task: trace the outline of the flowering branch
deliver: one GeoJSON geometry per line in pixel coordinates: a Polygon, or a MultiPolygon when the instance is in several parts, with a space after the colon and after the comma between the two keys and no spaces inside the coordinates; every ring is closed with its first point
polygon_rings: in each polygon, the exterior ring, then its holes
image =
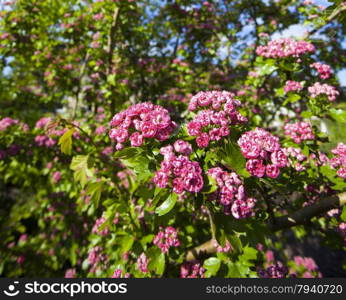
{"type": "Polygon", "coordinates": [[[346,11],[346,5],[341,5],[339,8],[334,10],[329,16],[326,20],[324,24],[315,28],[307,34],[310,35],[310,36],[314,34],[323,27],[334,20],[335,19],[343,12],[346,11]]]}
{"type": "Polygon", "coordinates": [[[313,205],[305,207],[297,211],[292,214],[276,218],[272,224],[269,224],[269,226],[273,231],[277,231],[306,223],[308,221],[312,218],[321,214],[328,211],[333,208],[345,205],[346,203],[346,192],[344,192],[339,194],[324,198],[313,205]]]}
{"type": "MultiPolygon", "coordinates": [[[[337,195],[332,196],[324,198],[315,204],[310,206],[305,207],[297,211],[290,215],[282,216],[275,219],[268,224],[269,229],[275,232],[280,230],[287,229],[291,227],[304,224],[312,218],[330,210],[333,208],[342,206],[346,204],[346,191],[337,195]]],[[[198,259],[201,255],[206,254],[212,254],[216,253],[216,248],[213,239],[212,239],[188,251],[186,255],[186,261],[192,261],[198,259]]]]}

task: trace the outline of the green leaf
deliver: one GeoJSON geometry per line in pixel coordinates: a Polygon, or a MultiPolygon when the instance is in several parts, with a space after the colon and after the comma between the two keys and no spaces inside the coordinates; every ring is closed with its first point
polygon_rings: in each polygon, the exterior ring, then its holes
{"type": "Polygon", "coordinates": [[[141,152],[141,149],[139,148],[133,147],[129,147],[122,150],[118,151],[114,154],[114,158],[128,159],[133,157],[137,155],[141,152]]]}
{"type": "Polygon", "coordinates": [[[205,275],[208,277],[215,276],[217,273],[220,267],[221,263],[220,259],[219,259],[215,257],[211,257],[204,261],[204,262],[203,266],[207,271],[205,275]]]}
{"type": "Polygon", "coordinates": [[[229,262],[228,265],[228,272],[227,277],[232,278],[242,278],[246,277],[247,273],[248,275],[250,271],[250,268],[240,262],[229,262]]]}
{"type": "Polygon", "coordinates": [[[103,182],[101,181],[97,182],[95,182],[88,184],[87,193],[90,197],[91,196],[90,200],[93,204],[94,203],[95,208],[97,208],[99,204],[99,200],[100,200],[103,187],[103,182]]]}
{"type": "Polygon", "coordinates": [[[301,99],[301,96],[297,94],[291,93],[289,93],[288,97],[286,99],[283,104],[284,105],[286,105],[288,103],[292,103],[296,102],[301,99]]]}
{"type": "Polygon", "coordinates": [[[243,254],[239,256],[239,260],[242,264],[246,265],[251,266],[255,263],[249,261],[252,260],[256,260],[258,251],[254,248],[247,246],[243,248],[243,254]]]}
{"type": "Polygon", "coordinates": [[[335,120],[338,122],[345,123],[346,121],[346,110],[338,109],[330,109],[329,112],[330,116],[335,120]]]}
{"type": "Polygon", "coordinates": [[[309,111],[303,111],[301,114],[302,117],[305,118],[311,118],[313,115],[313,113],[309,111]]]}
{"type": "Polygon", "coordinates": [[[72,128],[68,130],[60,137],[58,144],[61,146],[61,152],[68,155],[71,155],[72,147],[72,136],[75,130],[76,129],[72,128]]]}
{"type": "Polygon", "coordinates": [[[155,212],[160,216],[162,216],[168,213],[172,210],[176,203],[177,199],[177,194],[173,193],[171,193],[168,197],[160,206],[156,208],[155,212]]]}
{"type": "Polygon", "coordinates": [[[259,71],[259,75],[263,76],[264,75],[268,75],[274,72],[277,68],[277,67],[267,63],[268,64],[263,65],[260,69],[259,71]]]}
{"type": "Polygon", "coordinates": [[[343,222],[346,222],[346,206],[344,206],[343,209],[341,216],[340,216],[343,222]]]}
{"type": "Polygon", "coordinates": [[[239,146],[234,144],[235,143],[230,142],[230,143],[225,144],[223,148],[218,152],[219,155],[222,160],[222,163],[224,163],[230,168],[234,170],[235,172],[244,177],[250,177],[250,175],[245,168],[246,162],[246,161],[240,150],[239,146]]]}
{"type": "Polygon", "coordinates": [[[120,253],[123,254],[127,252],[131,249],[134,242],[134,237],[129,235],[125,235],[120,241],[120,253]]]}
{"type": "Polygon", "coordinates": [[[90,169],[88,167],[88,162],[89,156],[87,155],[79,155],[74,157],[73,158],[70,167],[74,172],[74,179],[75,181],[79,181],[83,189],[87,182],[88,178],[88,177],[92,177],[92,173],[90,169]]]}
{"type": "Polygon", "coordinates": [[[151,248],[149,249],[147,254],[149,259],[148,269],[151,271],[154,271],[157,275],[161,275],[164,273],[165,267],[165,257],[164,253],[161,252],[161,250],[155,247],[156,248],[151,248]]]}

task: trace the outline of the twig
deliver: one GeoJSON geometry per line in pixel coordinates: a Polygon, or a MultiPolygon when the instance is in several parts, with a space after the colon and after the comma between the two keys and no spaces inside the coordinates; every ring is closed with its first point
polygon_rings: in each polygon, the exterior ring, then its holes
{"type": "MultiPolygon", "coordinates": [[[[312,218],[330,210],[330,209],[346,205],[346,191],[337,195],[332,196],[321,199],[320,201],[313,205],[305,207],[289,215],[283,216],[276,218],[274,223],[269,222],[268,226],[273,232],[278,231],[296,226],[301,225],[307,222],[312,218]]],[[[216,248],[214,245],[214,240],[212,239],[192,249],[188,250],[185,257],[186,261],[192,261],[197,259],[203,254],[212,254],[216,253],[216,248]]]]}

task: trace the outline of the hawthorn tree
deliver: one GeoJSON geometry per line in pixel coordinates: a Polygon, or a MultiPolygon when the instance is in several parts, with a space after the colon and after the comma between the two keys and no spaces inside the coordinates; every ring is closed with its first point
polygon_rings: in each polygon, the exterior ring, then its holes
{"type": "Polygon", "coordinates": [[[0,272],[1,276],[131,277],[323,277],[313,258],[300,253],[286,254],[293,236],[300,243],[305,236],[313,237],[344,254],[346,238],[346,135],[343,129],[346,123],[345,94],[336,77],[337,72],[345,68],[345,2],[333,1],[325,8],[312,1],[280,0],[233,1],[75,0],[18,0],[2,2],[0,17],[0,201],[1,245],[0,272]],[[298,38],[274,38],[293,24],[307,30],[298,38]]]}

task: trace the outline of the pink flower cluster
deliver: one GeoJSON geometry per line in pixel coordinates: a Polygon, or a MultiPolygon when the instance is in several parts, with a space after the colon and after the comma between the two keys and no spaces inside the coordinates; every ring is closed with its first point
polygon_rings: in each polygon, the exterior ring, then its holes
{"type": "Polygon", "coordinates": [[[145,138],[154,138],[161,141],[168,139],[173,130],[176,128],[176,124],[171,119],[167,110],[160,106],[148,102],[136,104],[121,112],[115,115],[110,123],[111,127],[115,127],[110,130],[109,135],[111,139],[117,141],[116,149],[120,151],[123,147],[123,144],[129,140],[132,147],[137,147],[142,145],[145,138]]]}
{"type": "Polygon", "coordinates": [[[205,269],[203,268],[199,262],[195,261],[193,262],[185,262],[181,265],[180,272],[180,277],[183,278],[203,278],[205,277],[204,272],[205,274],[205,269]]]}
{"type": "Polygon", "coordinates": [[[339,143],[336,148],[334,148],[331,152],[336,156],[330,159],[330,163],[331,167],[335,169],[338,168],[337,173],[338,176],[346,179],[346,145],[343,143],[339,143]]]}
{"type": "Polygon", "coordinates": [[[315,68],[319,74],[320,78],[323,79],[327,79],[331,76],[332,72],[332,70],[330,66],[329,65],[318,62],[311,64],[310,65],[311,68],[315,68]]]}
{"type": "Polygon", "coordinates": [[[199,162],[191,161],[186,155],[175,155],[174,151],[183,153],[186,154],[191,152],[191,145],[185,141],[178,140],[174,145],[174,150],[173,146],[169,145],[161,148],[160,153],[164,156],[164,160],[161,162],[160,169],[155,174],[153,181],[159,188],[166,188],[170,183],[173,188],[173,190],[176,194],[180,194],[185,191],[192,192],[199,192],[203,187],[203,183],[202,170],[198,163],[199,162]]]}
{"type": "Polygon", "coordinates": [[[246,132],[238,139],[238,144],[244,157],[248,159],[246,167],[250,174],[257,177],[262,177],[266,174],[269,178],[277,178],[280,173],[280,168],[287,166],[287,158],[280,145],[278,137],[276,137],[267,131],[261,128],[255,128],[254,130],[246,132]]]}
{"type": "Polygon", "coordinates": [[[56,143],[56,141],[48,136],[46,135],[39,135],[35,137],[35,142],[37,146],[41,147],[45,147],[49,148],[54,146],[56,143]]]}
{"type": "Polygon", "coordinates": [[[90,271],[91,273],[95,273],[98,267],[98,264],[106,262],[107,258],[107,256],[106,255],[101,252],[103,252],[103,248],[99,246],[94,246],[96,247],[92,248],[88,255],[88,259],[89,265],[91,265],[90,271]]]}
{"type": "Polygon", "coordinates": [[[262,56],[268,58],[275,58],[290,57],[290,56],[294,57],[298,57],[306,53],[314,53],[315,49],[314,45],[308,42],[304,41],[299,41],[289,38],[280,38],[275,40],[270,41],[266,46],[258,46],[256,50],[257,55],[262,56]]]}
{"type": "Polygon", "coordinates": [[[338,225],[338,230],[341,236],[344,240],[344,244],[346,245],[346,222],[343,222],[338,225]]]}
{"type": "Polygon", "coordinates": [[[327,84],[321,84],[320,82],[316,82],[313,86],[308,87],[308,90],[312,98],[316,98],[318,96],[322,94],[325,94],[328,98],[329,101],[335,101],[335,100],[339,94],[335,87],[327,84]]]}
{"type": "Polygon", "coordinates": [[[76,270],[73,268],[69,269],[66,270],[64,278],[76,278],[76,270]]]}
{"type": "Polygon", "coordinates": [[[178,247],[180,246],[180,242],[178,238],[178,233],[176,229],[170,226],[164,229],[164,231],[161,227],[161,231],[154,237],[153,243],[160,248],[163,253],[167,253],[168,252],[170,247],[178,247]]]}
{"type": "Polygon", "coordinates": [[[19,121],[11,118],[10,117],[6,117],[0,120],[0,132],[3,131],[5,131],[8,127],[19,124],[19,121]]]}
{"type": "Polygon", "coordinates": [[[311,140],[315,139],[315,135],[313,133],[312,127],[310,123],[304,122],[298,122],[294,123],[289,123],[284,126],[284,129],[285,135],[289,136],[293,139],[295,143],[299,144],[303,141],[307,140],[311,140]]]}
{"type": "Polygon", "coordinates": [[[92,233],[97,234],[103,236],[109,235],[110,231],[107,225],[103,230],[100,231],[100,226],[104,224],[106,220],[104,217],[102,217],[97,219],[92,229],[92,233]]]}
{"type": "Polygon", "coordinates": [[[301,82],[293,81],[294,80],[289,80],[287,81],[286,82],[284,88],[285,93],[287,93],[291,91],[300,91],[303,87],[301,82]]]}
{"type": "Polygon", "coordinates": [[[207,174],[210,175],[216,182],[219,188],[209,197],[212,199],[216,199],[220,204],[224,206],[224,213],[228,215],[232,214],[236,219],[244,218],[253,216],[254,214],[253,210],[255,206],[256,199],[247,197],[244,186],[238,175],[234,172],[229,173],[226,171],[224,171],[219,167],[208,169],[207,174]]]}
{"type": "Polygon", "coordinates": [[[223,247],[220,245],[216,239],[213,240],[213,246],[217,249],[215,250],[219,253],[226,253],[232,250],[233,249],[229,241],[227,240],[225,241],[225,245],[223,247]]]}
{"type": "Polygon", "coordinates": [[[43,129],[51,120],[51,118],[49,117],[44,117],[40,118],[37,122],[36,121],[35,128],[39,129],[43,129]]]}
{"type": "Polygon", "coordinates": [[[284,148],[282,149],[288,160],[288,161],[287,165],[293,167],[296,171],[300,172],[306,169],[305,163],[306,165],[307,161],[307,156],[303,154],[301,148],[289,147],[288,148],[284,148]]]}
{"type": "Polygon", "coordinates": [[[318,269],[318,267],[315,262],[313,258],[309,257],[294,256],[294,261],[297,266],[303,266],[309,271],[317,271],[318,269]]]}
{"type": "Polygon", "coordinates": [[[284,278],[286,277],[288,273],[288,269],[280,262],[278,262],[270,266],[264,270],[261,270],[257,273],[259,273],[259,277],[264,278],[284,278]]]}
{"type": "Polygon", "coordinates": [[[111,277],[112,278],[130,278],[130,273],[125,273],[124,277],[123,275],[122,277],[122,272],[124,272],[120,269],[116,269],[111,277]]]}
{"type": "Polygon", "coordinates": [[[238,112],[237,109],[241,104],[238,100],[234,99],[234,94],[226,91],[209,91],[205,92],[200,92],[191,98],[188,109],[194,111],[202,109],[193,120],[187,124],[187,130],[189,135],[198,137],[196,139],[197,146],[201,148],[208,146],[210,141],[218,141],[223,137],[228,136],[230,133],[229,126],[244,123],[248,120],[238,112]]]}
{"type": "Polygon", "coordinates": [[[57,171],[53,173],[52,178],[54,183],[58,183],[61,179],[61,172],[57,171]]]}
{"type": "Polygon", "coordinates": [[[140,271],[144,273],[147,273],[148,271],[148,265],[149,261],[146,255],[144,254],[146,253],[140,253],[142,254],[138,257],[137,262],[137,266],[140,271]]]}

